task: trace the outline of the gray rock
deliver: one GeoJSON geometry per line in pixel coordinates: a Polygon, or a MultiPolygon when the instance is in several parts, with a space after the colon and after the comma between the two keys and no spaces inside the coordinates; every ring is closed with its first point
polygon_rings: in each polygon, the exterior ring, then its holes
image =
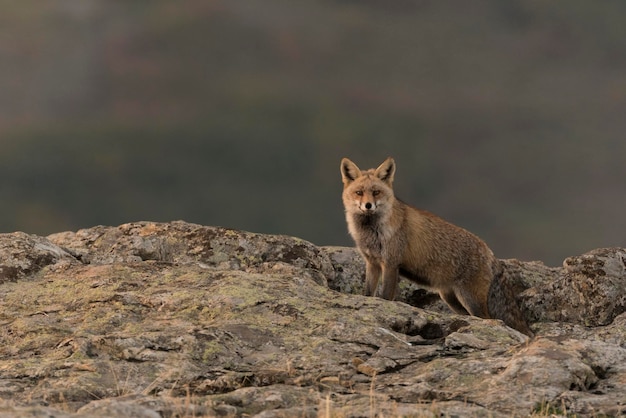
{"type": "Polygon", "coordinates": [[[623,249],[598,250],[566,261],[564,268],[549,268],[538,262],[503,261],[508,279],[514,287],[537,335],[532,340],[497,321],[454,315],[445,305],[431,304],[435,309],[412,306],[411,289],[395,302],[359,295],[364,266],[354,249],[319,247],[293,237],[263,235],[176,222],[162,224],[142,222],[113,227],[98,227],[41,238],[24,234],[0,234],[1,266],[21,266],[0,282],[2,341],[0,357],[0,416],[257,416],[262,417],[313,416],[445,416],[504,417],[538,415],[614,416],[626,413],[626,319],[619,293],[624,280],[623,249]]]}
{"type": "Polygon", "coordinates": [[[93,401],[78,409],[77,413],[80,415],[87,415],[105,417],[122,417],[145,418],[160,418],[161,414],[152,409],[142,405],[140,397],[136,396],[126,396],[122,397],[110,398],[93,401]]]}
{"type": "Polygon", "coordinates": [[[567,258],[563,264],[563,269],[559,269],[558,273],[536,284],[522,296],[532,312],[532,320],[537,321],[547,321],[570,322],[596,327],[610,324],[617,316],[626,311],[626,249],[620,248],[606,248],[594,250],[583,255],[567,258]]]}
{"type": "Polygon", "coordinates": [[[45,267],[51,265],[59,263],[68,264],[75,261],[71,255],[45,238],[20,232],[5,234],[0,234],[0,283],[8,281],[16,281],[35,274],[45,267]]]}

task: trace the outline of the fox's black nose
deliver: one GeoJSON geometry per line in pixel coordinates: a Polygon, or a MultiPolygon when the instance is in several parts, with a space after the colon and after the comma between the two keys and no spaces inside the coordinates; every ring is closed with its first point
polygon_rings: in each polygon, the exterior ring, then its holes
{"type": "Polygon", "coordinates": [[[372,208],[372,204],[369,202],[368,201],[365,205],[365,207],[368,211],[369,210],[372,208]]]}

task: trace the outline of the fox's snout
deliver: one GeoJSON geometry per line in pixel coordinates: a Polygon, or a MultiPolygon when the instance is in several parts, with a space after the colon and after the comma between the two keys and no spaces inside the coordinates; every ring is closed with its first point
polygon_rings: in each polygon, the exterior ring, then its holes
{"type": "Polygon", "coordinates": [[[367,201],[365,202],[359,202],[358,206],[361,211],[366,212],[370,212],[370,213],[375,211],[377,206],[375,202],[367,201]]]}

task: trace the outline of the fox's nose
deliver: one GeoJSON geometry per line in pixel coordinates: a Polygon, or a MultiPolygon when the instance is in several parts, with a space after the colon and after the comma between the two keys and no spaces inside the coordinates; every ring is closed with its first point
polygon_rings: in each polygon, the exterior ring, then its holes
{"type": "Polygon", "coordinates": [[[368,211],[369,210],[372,208],[372,204],[369,202],[368,201],[365,205],[365,207],[368,211]]]}

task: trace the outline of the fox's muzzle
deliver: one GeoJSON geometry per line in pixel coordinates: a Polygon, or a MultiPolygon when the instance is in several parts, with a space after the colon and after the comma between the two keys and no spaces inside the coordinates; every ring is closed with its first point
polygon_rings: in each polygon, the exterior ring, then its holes
{"type": "Polygon", "coordinates": [[[361,211],[367,213],[372,213],[376,211],[377,207],[376,203],[374,202],[361,202],[358,207],[361,211]]]}

